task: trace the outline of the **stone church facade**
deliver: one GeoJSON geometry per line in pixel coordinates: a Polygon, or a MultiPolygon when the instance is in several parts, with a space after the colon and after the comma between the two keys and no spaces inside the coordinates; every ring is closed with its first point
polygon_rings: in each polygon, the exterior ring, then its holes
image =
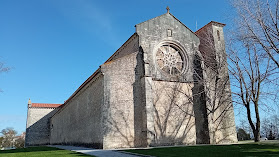
{"type": "Polygon", "coordinates": [[[64,104],[48,105],[37,104],[37,107],[29,101],[26,136],[26,146],[50,144],[76,145],[107,149],[131,147],[143,147],[165,145],[181,145],[231,143],[237,142],[234,117],[224,43],[223,28],[224,24],[212,21],[194,33],[168,11],[167,13],[136,25],[136,31],[123,45],[80,86],[64,104]]]}

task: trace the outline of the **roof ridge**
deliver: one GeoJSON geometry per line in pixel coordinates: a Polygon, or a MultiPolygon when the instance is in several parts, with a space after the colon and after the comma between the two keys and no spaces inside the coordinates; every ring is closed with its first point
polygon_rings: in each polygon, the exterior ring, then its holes
{"type": "Polygon", "coordinates": [[[167,13],[160,15],[150,19],[137,24],[136,23],[135,28],[136,26],[146,22],[150,20],[154,20],[153,19],[161,17],[161,16],[169,14],[170,15],[176,20],[189,30],[195,35],[198,37],[195,33],[194,31],[193,31],[182,22],[172,14],[168,12],[167,13]]]}
{"type": "Polygon", "coordinates": [[[218,24],[224,26],[226,26],[226,24],[214,21],[211,21],[196,31],[195,34],[198,33],[205,28],[211,24],[218,24]]]}
{"type": "Polygon", "coordinates": [[[43,103],[32,103],[30,107],[33,108],[57,108],[63,105],[61,104],[57,104],[43,103]]]}
{"type": "Polygon", "coordinates": [[[59,103],[31,103],[34,104],[61,104],[59,103]]]}
{"type": "Polygon", "coordinates": [[[138,24],[139,25],[146,22],[150,20],[152,20],[156,18],[160,17],[167,14],[171,14],[170,13],[167,13],[160,15],[152,18],[139,23],[135,25],[135,28],[138,24]]]}
{"type": "Polygon", "coordinates": [[[193,31],[182,22],[172,14],[170,13],[168,13],[172,16],[179,22],[188,29],[194,34],[197,36],[194,31],[193,31]]]}

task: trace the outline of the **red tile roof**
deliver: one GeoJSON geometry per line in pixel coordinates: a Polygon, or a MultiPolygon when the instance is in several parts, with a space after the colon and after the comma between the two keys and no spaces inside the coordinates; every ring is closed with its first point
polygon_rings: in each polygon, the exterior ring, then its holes
{"type": "Polygon", "coordinates": [[[31,107],[44,108],[56,108],[61,106],[63,104],[53,104],[39,103],[32,103],[31,107]]]}

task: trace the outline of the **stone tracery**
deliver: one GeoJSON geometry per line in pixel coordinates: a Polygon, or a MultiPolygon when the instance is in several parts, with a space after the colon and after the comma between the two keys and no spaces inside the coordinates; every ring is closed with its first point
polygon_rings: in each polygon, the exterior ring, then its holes
{"type": "Polygon", "coordinates": [[[182,73],[183,72],[184,64],[184,60],[182,56],[181,55],[182,52],[177,48],[174,46],[170,44],[165,44],[161,46],[160,46],[157,51],[156,54],[156,60],[159,67],[162,71],[170,75],[178,75],[182,73]]]}

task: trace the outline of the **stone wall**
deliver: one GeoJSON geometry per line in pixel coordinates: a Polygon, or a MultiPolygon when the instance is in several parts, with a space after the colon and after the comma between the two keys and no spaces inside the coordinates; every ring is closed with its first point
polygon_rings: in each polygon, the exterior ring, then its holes
{"type": "Polygon", "coordinates": [[[139,66],[142,64],[140,57],[140,53],[136,52],[106,63],[101,66],[102,72],[104,75],[104,88],[105,94],[104,105],[104,109],[103,113],[105,113],[104,118],[104,149],[114,148],[133,147],[141,145],[141,141],[137,141],[138,138],[135,138],[136,133],[139,137],[142,130],[142,119],[141,115],[142,109],[140,109],[142,105],[141,92],[141,85],[137,83],[138,78],[142,73],[139,66]]]}
{"type": "MultiPolygon", "coordinates": [[[[219,24],[213,24],[212,27],[212,32],[214,40],[216,52],[217,53],[216,58],[217,61],[220,66],[218,72],[219,78],[218,87],[216,88],[220,89],[218,90],[223,89],[222,94],[217,102],[222,105],[219,109],[219,115],[223,115],[223,116],[219,121],[220,123],[220,127],[218,128],[219,136],[216,137],[215,140],[216,143],[235,143],[238,141],[237,138],[235,123],[234,112],[231,94],[230,82],[229,75],[227,59],[227,56],[225,48],[225,40],[223,31],[223,27],[219,24]]],[[[218,125],[214,127],[218,127],[218,125]]]]}
{"type": "Polygon", "coordinates": [[[103,84],[103,77],[101,73],[99,73],[85,86],[70,100],[65,105],[59,112],[52,117],[51,122],[51,135],[50,144],[79,145],[91,147],[102,148],[103,143],[102,124],[102,108],[104,95],[103,84]]]}
{"type": "Polygon", "coordinates": [[[194,114],[192,98],[192,93],[193,83],[184,83],[161,81],[153,81],[152,88],[153,92],[154,118],[154,140],[152,145],[156,146],[161,145],[172,145],[195,144],[196,142],[195,118],[194,114]]]}
{"type": "Polygon", "coordinates": [[[139,40],[138,36],[136,33],[132,35],[118,50],[105,62],[107,62],[117,59],[130,54],[136,52],[138,52],[139,48],[138,41],[139,43],[138,39],[139,40]]]}
{"type": "Polygon", "coordinates": [[[136,25],[136,31],[139,36],[139,46],[142,48],[143,52],[145,67],[145,76],[151,76],[158,80],[175,81],[186,82],[193,81],[193,58],[195,54],[198,49],[199,43],[199,38],[188,28],[171,14],[167,13],[144,22],[136,25]],[[185,66],[186,66],[186,70],[183,75],[179,75],[179,78],[174,78],[170,75],[166,75],[160,71],[156,62],[156,51],[161,42],[171,42],[176,44],[180,46],[184,50],[187,62],[185,66]]]}
{"type": "MultiPolygon", "coordinates": [[[[222,51],[224,43],[223,30],[220,24],[205,26],[210,29],[212,46],[211,50],[204,47],[205,43],[193,32],[170,13],[167,13],[137,25],[136,32],[74,93],[64,105],[51,119],[49,124],[47,124],[49,117],[43,118],[44,127],[49,126],[45,130],[50,129],[50,144],[79,145],[106,149],[130,147],[140,147],[164,145],[173,145],[203,143],[226,143],[236,141],[234,118],[230,92],[228,72],[225,51],[222,51]],[[171,43],[174,48],[174,53],[178,52],[183,58],[183,69],[177,74],[165,73],[160,66],[156,55],[159,47],[171,43]],[[218,68],[217,64],[220,60],[225,63],[225,67],[218,68]],[[215,93],[221,94],[214,98],[215,93]],[[219,90],[224,88],[224,94],[219,90]],[[201,61],[199,57],[206,58],[201,61]],[[218,30],[220,36],[216,36],[218,30]],[[215,54],[210,56],[211,51],[215,54]],[[205,52],[200,52],[204,48],[205,52]]],[[[45,131],[38,139],[47,143],[48,135],[45,131]]],[[[54,113],[49,111],[50,115],[54,113]]]]}
{"type": "MultiPolygon", "coordinates": [[[[167,82],[178,82],[183,83],[190,88],[188,85],[193,84],[193,79],[194,65],[193,67],[194,57],[198,50],[199,42],[199,38],[188,28],[171,14],[167,13],[136,25],[136,31],[139,36],[139,45],[143,52],[144,71],[145,75],[141,79],[142,85],[144,90],[143,95],[143,99],[145,106],[144,115],[145,113],[146,120],[144,121],[146,129],[147,145],[161,145],[189,143],[195,144],[195,130],[194,126],[186,129],[184,133],[190,130],[188,142],[180,129],[176,129],[165,128],[165,132],[157,134],[160,127],[157,123],[159,119],[163,118],[167,111],[156,109],[156,92],[161,91],[153,88],[160,84],[155,81],[162,81],[168,84],[173,84],[167,82]],[[163,72],[162,71],[156,62],[156,53],[160,45],[165,43],[171,43],[178,47],[181,51],[181,55],[185,57],[184,67],[185,66],[184,71],[179,75],[169,75],[163,72]],[[178,132],[176,136],[171,135],[171,132],[176,132],[178,132]],[[168,143],[167,139],[171,139],[168,143]],[[161,138],[162,136],[166,137],[161,138]]],[[[193,117],[190,120],[188,116],[183,122],[181,122],[183,128],[185,123],[189,122],[192,126],[195,121],[193,117]]],[[[166,100],[168,101],[159,103],[159,108],[167,107],[170,100],[166,100]]],[[[169,121],[165,123],[167,126],[174,125],[169,121]]],[[[190,107],[192,112],[192,104],[186,105],[183,107],[190,107]]],[[[177,108],[175,106],[175,112],[179,112],[177,108]]],[[[183,103],[188,103],[188,101],[183,103]]]]}
{"type": "Polygon", "coordinates": [[[229,143],[233,143],[237,142],[236,130],[235,127],[233,106],[232,102],[230,84],[227,61],[227,57],[225,49],[225,44],[223,30],[224,25],[216,22],[211,22],[201,30],[198,33],[201,39],[200,50],[202,52],[205,64],[204,68],[205,82],[206,105],[208,117],[208,124],[210,139],[210,144],[229,143]]]}
{"type": "MultiPolygon", "coordinates": [[[[138,52],[138,38],[137,34],[134,34],[102,65],[99,73],[87,84],[72,98],[65,105],[51,120],[51,144],[83,145],[85,146],[102,148],[107,149],[111,148],[134,147],[135,145],[135,127],[141,128],[141,123],[135,126],[134,119],[142,118],[134,115],[134,104],[142,105],[142,102],[134,103],[135,100],[141,101],[141,87],[137,81],[143,74],[141,66],[142,62],[141,56],[138,52]]],[[[141,120],[136,121],[141,122],[141,120]]]]}
{"type": "Polygon", "coordinates": [[[39,108],[29,107],[28,109],[27,122],[26,131],[25,146],[44,145],[46,145],[50,143],[50,126],[49,121],[51,117],[57,110],[58,109],[52,108],[39,108]]]}

